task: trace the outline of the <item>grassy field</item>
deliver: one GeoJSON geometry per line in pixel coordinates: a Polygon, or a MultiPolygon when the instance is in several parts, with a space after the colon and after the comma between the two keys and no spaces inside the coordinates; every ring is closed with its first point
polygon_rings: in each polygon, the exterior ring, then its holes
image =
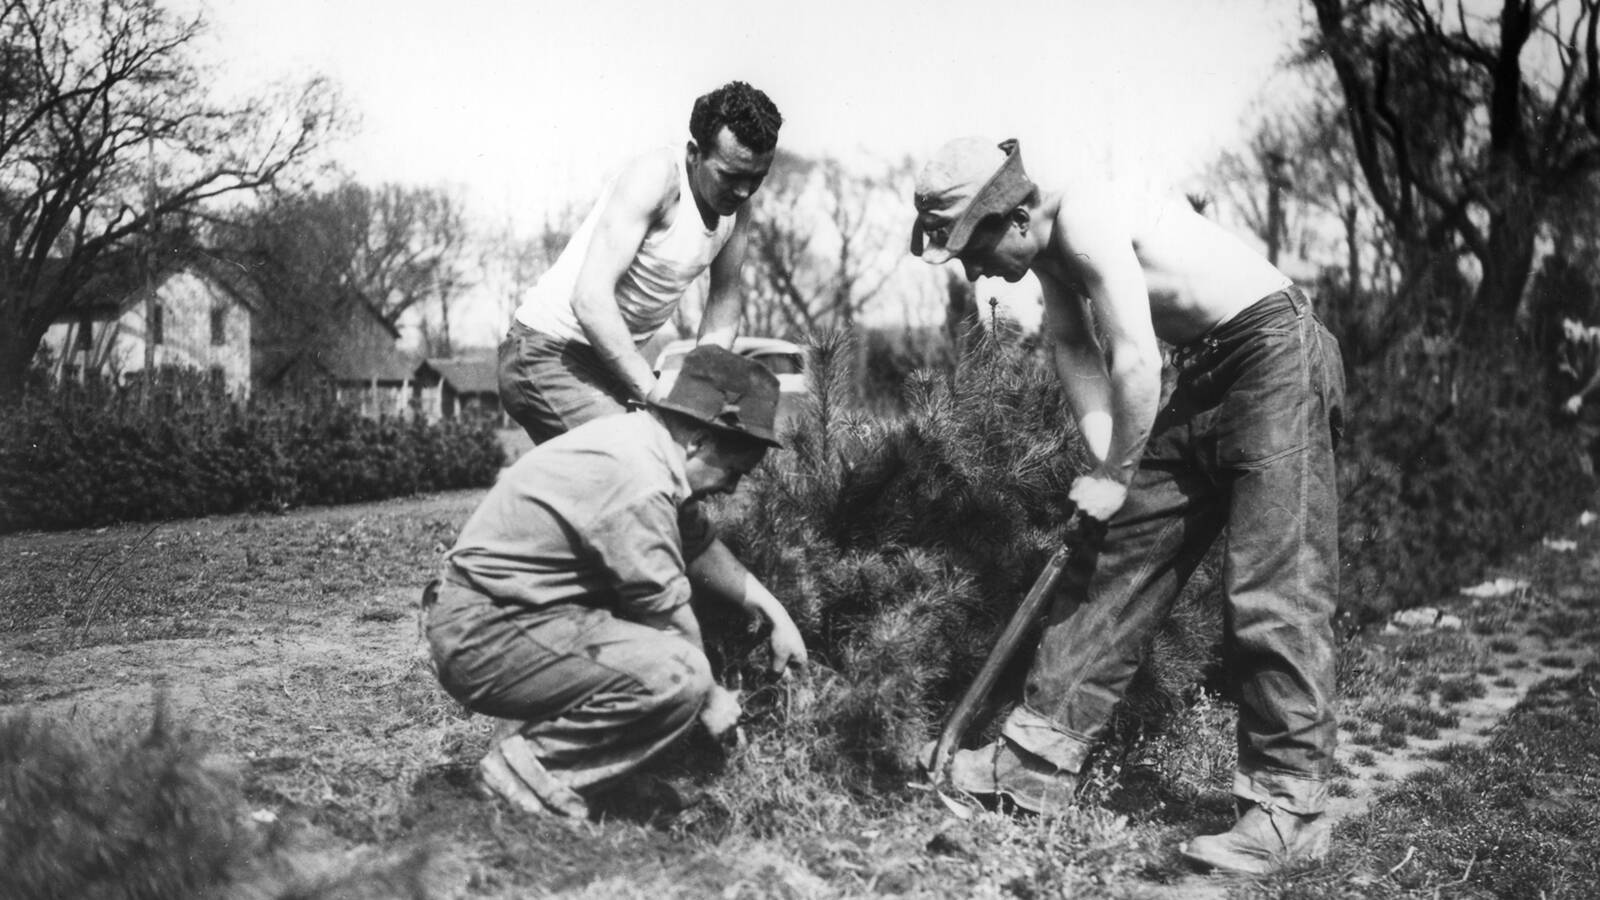
{"type": "Polygon", "coordinates": [[[480,494],[464,492],[370,505],[0,538],[0,768],[13,774],[0,784],[0,897],[849,897],[885,894],[936,897],[1592,897],[1600,840],[1595,818],[1600,729],[1596,666],[1600,536],[1574,527],[1575,551],[1536,547],[1503,574],[1526,581],[1501,597],[1439,599],[1464,626],[1357,635],[1343,650],[1339,813],[1334,856],[1323,866],[1252,881],[1194,875],[1179,863],[1177,842],[1228,823],[1232,715],[1224,703],[1203,698],[1173,733],[1150,743],[1138,757],[1098,767],[1077,812],[1046,822],[983,811],[961,818],[916,783],[842,770],[810,726],[806,709],[834,684],[828,671],[759,690],[738,746],[691,739],[654,769],[599,799],[596,820],[576,824],[522,819],[474,794],[472,775],[492,723],[463,713],[435,686],[416,627],[417,592],[480,494]]]}

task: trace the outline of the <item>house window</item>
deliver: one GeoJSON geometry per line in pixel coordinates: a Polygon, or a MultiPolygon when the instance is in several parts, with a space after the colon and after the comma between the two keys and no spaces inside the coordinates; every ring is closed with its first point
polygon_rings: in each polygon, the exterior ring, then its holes
{"type": "Polygon", "coordinates": [[[93,337],[92,318],[85,316],[80,320],[76,340],[76,349],[86,353],[93,351],[93,337]]]}
{"type": "Polygon", "coordinates": [[[226,342],[226,308],[222,307],[212,308],[210,322],[211,340],[212,346],[223,346],[226,342]]]}
{"type": "Polygon", "coordinates": [[[152,304],[150,314],[149,340],[152,344],[161,345],[164,341],[164,308],[158,304],[152,304]]]}

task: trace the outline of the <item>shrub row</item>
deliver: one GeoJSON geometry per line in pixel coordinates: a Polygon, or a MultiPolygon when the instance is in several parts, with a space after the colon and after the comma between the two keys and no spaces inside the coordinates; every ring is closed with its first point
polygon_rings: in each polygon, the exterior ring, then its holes
{"type": "Polygon", "coordinates": [[[304,505],[345,503],[491,484],[505,458],[491,422],[483,420],[428,422],[416,417],[367,418],[349,407],[318,399],[237,401],[201,382],[169,377],[155,383],[124,389],[70,386],[45,394],[34,393],[6,414],[11,424],[0,433],[0,532],[29,528],[55,529],[248,511],[275,511],[304,505]]]}
{"type": "Polygon", "coordinates": [[[1547,534],[1571,527],[1593,497],[1595,484],[1584,441],[1550,402],[1545,368],[1534,353],[1513,347],[1496,359],[1453,350],[1442,362],[1388,357],[1355,372],[1350,381],[1350,430],[1341,453],[1341,609],[1353,626],[1372,622],[1397,609],[1433,602],[1547,534]]]}

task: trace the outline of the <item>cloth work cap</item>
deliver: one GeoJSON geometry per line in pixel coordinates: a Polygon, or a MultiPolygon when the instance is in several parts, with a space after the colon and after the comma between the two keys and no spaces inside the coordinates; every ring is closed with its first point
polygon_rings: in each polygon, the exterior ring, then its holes
{"type": "Polygon", "coordinates": [[[916,181],[914,201],[917,212],[912,231],[910,252],[931,264],[942,264],[962,252],[977,225],[989,216],[1010,213],[1034,191],[1034,184],[1025,173],[1018,142],[1011,138],[996,145],[987,139],[971,137],[953,140],[941,147],[921,171],[916,181]]]}
{"type": "Polygon", "coordinates": [[[747,435],[773,447],[782,447],[775,437],[774,428],[779,391],[778,378],[762,364],[716,345],[699,345],[686,355],[678,375],[666,397],[654,402],[657,407],[677,412],[721,430],[747,435]]]}

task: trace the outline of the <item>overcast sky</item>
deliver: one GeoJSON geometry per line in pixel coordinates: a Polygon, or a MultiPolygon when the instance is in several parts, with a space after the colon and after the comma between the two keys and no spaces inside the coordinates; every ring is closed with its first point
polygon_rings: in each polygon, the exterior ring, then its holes
{"type": "Polygon", "coordinates": [[[318,71],[334,77],[362,121],[362,132],[338,154],[363,180],[455,185],[483,212],[536,224],[551,204],[587,201],[608,172],[640,149],[684,140],[692,98],[730,79],[743,79],[768,92],[787,118],[780,141],[800,153],[921,158],[947,138],[968,134],[1021,137],[1030,168],[1046,176],[1057,165],[1109,166],[1119,176],[1176,184],[1240,135],[1240,120],[1295,41],[1301,13],[1293,0],[923,0],[823,0],[777,3],[719,0],[185,0],[202,7],[212,23],[214,55],[224,61],[222,84],[246,86],[318,71]]]}

